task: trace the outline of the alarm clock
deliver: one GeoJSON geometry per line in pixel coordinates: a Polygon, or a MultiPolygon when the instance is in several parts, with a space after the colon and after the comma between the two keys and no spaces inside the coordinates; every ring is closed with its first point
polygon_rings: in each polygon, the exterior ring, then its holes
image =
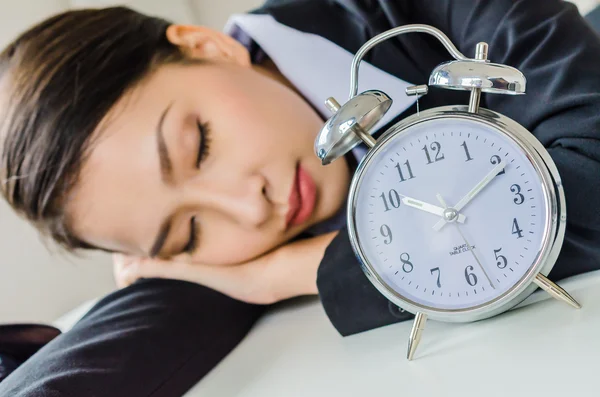
{"type": "Polygon", "coordinates": [[[539,287],[576,308],[581,305],[563,289],[546,277],[555,263],[564,239],[566,220],[565,197],[559,173],[552,159],[541,143],[521,125],[502,114],[479,107],[481,93],[519,95],[525,94],[526,80],[520,71],[510,66],[492,63],[487,59],[488,45],[482,42],[477,44],[474,59],[466,58],[443,32],[431,26],[417,24],[397,27],[373,37],[358,50],[352,62],[349,100],[342,106],[332,97],[325,104],[334,114],[325,124],[315,140],[315,153],[326,166],[362,142],[369,148],[353,175],[347,202],[347,219],[350,242],[365,274],[378,291],[399,307],[415,315],[408,345],[407,359],[412,360],[428,318],[451,322],[470,322],[497,315],[517,305],[539,287]],[[429,87],[470,91],[469,104],[441,107],[420,111],[390,127],[377,140],[372,136],[373,128],[391,106],[392,99],[383,91],[371,90],[357,94],[359,65],[364,55],[377,44],[392,37],[411,32],[427,33],[437,38],[455,59],[435,67],[427,84],[407,88],[406,95],[420,96],[428,94],[429,87]]]}

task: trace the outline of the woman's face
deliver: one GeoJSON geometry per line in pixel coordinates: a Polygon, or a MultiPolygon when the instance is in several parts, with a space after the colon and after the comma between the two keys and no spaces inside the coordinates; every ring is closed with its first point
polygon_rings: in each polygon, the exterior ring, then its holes
{"type": "Polygon", "coordinates": [[[195,65],[169,65],[160,67],[117,103],[96,132],[78,181],[67,208],[75,233],[88,243],[110,250],[134,255],[185,258],[208,265],[234,264],[254,258],[289,240],[310,226],[331,217],[343,205],[350,179],[347,164],[340,160],[324,168],[313,152],[314,139],[324,122],[303,98],[280,81],[252,66],[216,56],[210,63],[195,65]]]}

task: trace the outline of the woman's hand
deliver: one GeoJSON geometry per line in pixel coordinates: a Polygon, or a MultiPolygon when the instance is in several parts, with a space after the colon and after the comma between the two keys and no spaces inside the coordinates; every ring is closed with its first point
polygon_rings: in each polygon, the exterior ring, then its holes
{"type": "Polygon", "coordinates": [[[114,254],[114,274],[117,284],[121,288],[131,284],[140,278],[168,278],[194,282],[211,288],[238,300],[256,304],[269,304],[296,296],[317,294],[316,280],[318,268],[326,248],[337,234],[337,231],[287,244],[253,260],[238,265],[221,267],[149,258],[131,257],[118,254],[114,254]]]}

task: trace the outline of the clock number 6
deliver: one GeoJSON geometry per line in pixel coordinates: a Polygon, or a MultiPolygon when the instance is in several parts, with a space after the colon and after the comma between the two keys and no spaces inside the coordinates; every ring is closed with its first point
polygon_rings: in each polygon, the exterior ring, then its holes
{"type": "Polygon", "coordinates": [[[465,268],[465,276],[466,280],[469,285],[474,286],[476,285],[478,280],[476,275],[473,273],[468,273],[474,271],[474,267],[470,265],[465,268]]]}
{"type": "Polygon", "coordinates": [[[400,255],[400,259],[402,262],[403,263],[402,268],[405,273],[411,273],[414,267],[412,263],[410,261],[410,257],[408,253],[403,253],[400,255]],[[406,256],[406,259],[404,259],[404,256],[406,256]]]}
{"type": "Polygon", "coordinates": [[[436,271],[437,273],[437,287],[440,288],[441,288],[440,277],[441,272],[439,268],[440,267],[438,267],[430,269],[430,273],[433,275],[436,271]]]}

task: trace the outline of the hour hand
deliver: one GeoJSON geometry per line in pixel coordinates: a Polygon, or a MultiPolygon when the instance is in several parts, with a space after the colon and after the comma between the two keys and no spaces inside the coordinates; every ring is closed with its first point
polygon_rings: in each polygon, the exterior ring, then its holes
{"type": "MultiPolygon", "coordinates": [[[[412,198],[403,195],[402,202],[406,205],[441,217],[445,217],[444,213],[445,209],[441,207],[431,204],[412,198]]],[[[457,222],[464,223],[466,219],[465,215],[458,213],[457,222]]]]}

